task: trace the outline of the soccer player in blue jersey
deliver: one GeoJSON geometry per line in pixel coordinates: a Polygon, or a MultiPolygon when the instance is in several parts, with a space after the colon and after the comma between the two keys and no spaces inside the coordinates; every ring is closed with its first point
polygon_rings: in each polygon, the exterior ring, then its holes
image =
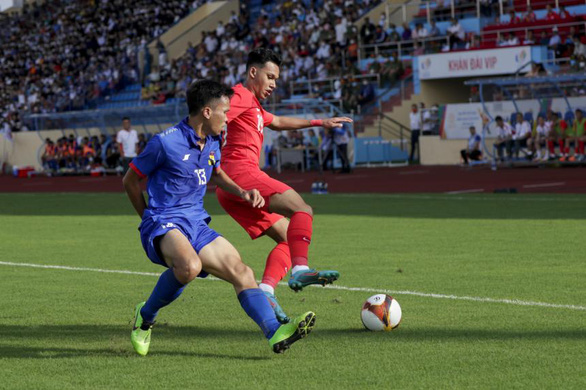
{"type": "Polygon", "coordinates": [[[233,90],[213,81],[203,80],[191,84],[187,92],[189,116],[176,125],[154,136],[149,142],[143,152],[130,163],[130,168],[122,181],[131,202],[142,220],[139,229],[143,247],[150,261],[168,268],[161,276],[148,300],[136,305],[134,327],[131,333],[131,342],[137,353],[144,356],[148,353],[152,328],[159,310],[179,297],[186,285],[197,277],[205,277],[209,273],[232,284],[243,309],[259,326],[268,340],[274,352],[281,353],[293,343],[307,335],[313,328],[315,321],[315,313],[307,312],[288,324],[282,325],[278,322],[268,300],[258,287],[252,270],[242,262],[236,249],[224,238],[208,226],[210,217],[203,207],[203,200],[208,180],[228,192],[241,197],[253,207],[258,208],[264,206],[264,200],[256,189],[244,190],[232,181],[220,168],[220,133],[225,125],[233,90]],[[147,190],[149,199],[147,207],[139,181],[148,176],[147,190]]]}

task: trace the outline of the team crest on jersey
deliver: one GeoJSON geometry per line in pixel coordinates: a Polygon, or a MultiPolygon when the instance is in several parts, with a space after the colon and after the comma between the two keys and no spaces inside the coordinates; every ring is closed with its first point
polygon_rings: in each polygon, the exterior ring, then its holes
{"type": "Polygon", "coordinates": [[[213,152],[210,152],[208,163],[210,166],[214,166],[216,162],[215,159],[215,152],[211,151],[213,152]]]}

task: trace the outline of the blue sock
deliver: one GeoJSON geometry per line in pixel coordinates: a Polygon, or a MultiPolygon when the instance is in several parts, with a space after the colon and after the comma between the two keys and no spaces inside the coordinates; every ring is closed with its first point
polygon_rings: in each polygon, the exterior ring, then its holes
{"type": "Polygon", "coordinates": [[[243,290],[239,293],[238,298],[244,311],[254,320],[261,329],[267,339],[270,339],[280,326],[279,322],[277,320],[268,300],[260,288],[256,288],[243,290]]]}
{"type": "Polygon", "coordinates": [[[180,296],[185,286],[178,281],[175,277],[172,269],[168,269],[162,273],[152,293],[141,310],[141,315],[144,321],[152,323],[157,315],[159,310],[163,307],[168,305],[180,296]]]}

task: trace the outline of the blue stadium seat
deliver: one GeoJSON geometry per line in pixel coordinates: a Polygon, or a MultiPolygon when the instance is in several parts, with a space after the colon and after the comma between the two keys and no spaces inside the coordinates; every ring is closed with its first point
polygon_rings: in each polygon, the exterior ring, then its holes
{"type": "Polygon", "coordinates": [[[512,114],[511,112],[510,118],[510,122],[511,126],[515,126],[516,124],[516,114],[514,111],[512,114]]]}
{"type": "Polygon", "coordinates": [[[534,120],[533,115],[534,114],[530,111],[529,111],[524,114],[524,119],[532,124],[534,120]]]}
{"type": "Polygon", "coordinates": [[[565,115],[564,116],[564,120],[569,124],[567,125],[572,125],[574,120],[574,112],[570,111],[566,111],[565,115]]]}

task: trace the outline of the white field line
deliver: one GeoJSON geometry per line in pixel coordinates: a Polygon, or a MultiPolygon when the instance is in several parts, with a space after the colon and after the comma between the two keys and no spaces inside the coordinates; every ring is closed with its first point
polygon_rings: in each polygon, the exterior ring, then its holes
{"type": "MultiPolygon", "coordinates": [[[[428,298],[458,300],[479,302],[507,304],[522,306],[529,306],[550,308],[586,311],[586,306],[548,303],[544,302],[526,301],[514,299],[500,299],[485,297],[461,296],[440,294],[401,290],[391,290],[370,288],[358,287],[350,287],[335,285],[329,285],[325,288],[335,290],[361,292],[376,293],[383,293],[391,295],[409,295],[428,298]]],[[[161,275],[159,273],[122,270],[103,269],[80,267],[74,267],[55,265],[48,265],[25,263],[17,263],[0,261],[0,265],[22,267],[76,271],[82,271],[119,274],[148,276],[157,277],[161,275]]],[[[209,277],[204,280],[220,281],[220,279],[213,277],[209,277]]],[[[287,285],[281,281],[280,285],[287,285]]],[[[322,287],[320,286],[311,286],[314,287],[322,287]]]]}
{"type": "Polygon", "coordinates": [[[565,182],[556,182],[552,183],[545,183],[537,184],[523,185],[523,188],[537,188],[548,187],[563,186],[567,183],[565,182]]]}
{"type": "Polygon", "coordinates": [[[456,194],[473,193],[484,192],[484,189],[468,189],[470,190],[465,190],[453,191],[445,192],[445,194],[456,194]]]}
{"type": "Polygon", "coordinates": [[[584,202],[586,198],[581,199],[568,197],[554,197],[550,196],[546,197],[520,196],[516,194],[509,196],[502,195],[493,197],[471,196],[470,197],[447,195],[449,196],[438,196],[402,194],[379,194],[365,193],[357,194],[335,194],[336,197],[341,197],[358,198],[368,196],[368,197],[383,198],[408,199],[421,200],[447,200],[470,201],[508,201],[531,202],[549,202],[553,201],[574,202],[584,202]]]}

